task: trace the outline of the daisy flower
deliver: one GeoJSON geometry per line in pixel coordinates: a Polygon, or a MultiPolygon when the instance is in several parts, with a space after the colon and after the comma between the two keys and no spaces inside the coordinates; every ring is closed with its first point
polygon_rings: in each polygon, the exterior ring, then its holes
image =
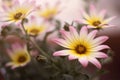
{"type": "Polygon", "coordinates": [[[68,58],[69,60],[78,59],[78,60],[83,66],[84,67],[85,67],[89,64],[87,63],[90,62],[96,66],[97,68],[101,68],[101,64],[100,63],[97,59],[98,58],[106,58],[107,56],[106,54],[100,51],[101,50],[109,48],[107,45],[100,45],[104,42],[109,38],[107,36],[103,36],[95,38],[97,31],[98,30],[91,31],[93,32],[88,33],[88,31],[87,27],[82,27],[82,29],[81,29],[79,34],[78,34],[76,29],[74,27],[70,26],[69,28],[70,32],[68,32],[64,30],[61,31],[61,33],[64,39],[59,38],[55,38],[53,41],[58,44],[66,48],[66,49],[54,52],[53,55],[56,56],[68,56],[68,58]]]}
{"type": "Polygon", "coordinates": [[[105,19],[106,11],[104,10],[100,11],[102,12],[97,12],[97,9],[96,11],[95,6],[91,5],[90,8],[89,14],[87,14],[83,9],[82,11],[83,19],[79,20],[81,21],[79,22],[84,24],[89,25],[89,28],[93,28],[100,29],[113,26],[114,25],[109,25],[109,22],[115,18],[116,17],[111,17],[107,19],[105,19]]]}
{"type": "Polygon", "coordinates": [[[13,0],[14,2],[12,6],[11,7],[5,6],[4,7],[2,12],[1,13],[2,15],[0,17],[1,17],[1,21],[6,22],[12,23],[13,22],[17,22],[22,20],[28,16],[31,12],[35,10],[35,1],[31,0],[33,1],[25,0],[24,2],[20,3],[19,0],[13,0]]]}
{"type": "Polygon", "coordinates": [[[36,36],[44,32],[45,32],[46,28],[46,26],[42,21],[38,19],[34,16],[31,16],[31,17],[28,23],[27,22],[24,26],[26,30],[29,35],[36,36]]]}
{"type": "Polygon", "coordinates": [[[8,66],[12,66],[12,69],[14,69],[18,67],[23,67],[24,66],[31,61],[31,59],[26,47],[25,45],[24,47],[18,44],[13,44],[12,47],[12,49],[9,49],[7,50],[8,54],[12,61],[7,63],[6,65],[8,66]]]}
{"type": "Polygon", "coordinates": [[[61,8],[60,10],[61,6],[60,7],[61,4],[58,0],[54,5],[50,4],[51,2],[49,4],[49,0],[48,2],[46,1],[47,2],[42,1],[45,3],[42,3],[40,8],[37,12],[38,16],[42,17],[46,20],[50,20],[54,18],[55,16],[61,12],[61,8]],[[43,4],[44,4],[44,5],[43,6],[43,4]]]}

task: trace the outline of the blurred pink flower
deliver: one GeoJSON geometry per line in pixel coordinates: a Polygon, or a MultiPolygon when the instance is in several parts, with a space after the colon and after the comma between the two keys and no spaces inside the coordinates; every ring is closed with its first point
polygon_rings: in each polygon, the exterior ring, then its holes
{"type": "Polygon", "coordinates": [[[59,14],[62,10],[61,1],[57,0],[57,2],[56,0],[54,4],[50,4],[52,3],[48,1],[50,0],[45,0],[47,1],[42,1],[44,2],[39,5],[41,5],[40,8],[39,10],[38,8],[37,15],[41,17],[45,20],[47,20],[47,21],[52,19],[56,17],[55,16],[59,14]]]}
{"type": "Polygon", "coordinates": [[[115,16],[113,17],[111,17],[107,19],[105,19],[106,11],[107,10],[103,10],[99,12],[98,13],[94,5],[91,5],[89,10],[89,14],[87,14],[84,10],[80,11],[82,12],[83,19],[78,20],[79,23],[82,23],[90,26],[87,27],[91,28],[102,29],[104,28],[113,26],[114,25],[110,25],[109,22],[115,18],[115,16]]]}
{"type": "Polygon", "coordinates": [[[25,45],[23,46],[19,45],[21,44],[16,43],[12,45],[12,49],[7,49],[8,54],[12,61],[7,63],[6,66],[12,66],[12,69],[19,67],[23,67],[24,66],[31,61],[31,58],[29,54],[25,45]]]}
{"type": "Polygon", "coordinates": [[[70,32],[63,30],[62,29],[61,33],[64,39],[58,38],[53,39],[54,42],[66,48],[67,49],[63,50],[57,51],[52,54],[55,56],[68,56],[69,60],[78,59],[81,64],[85,67],[88,65],[88,61],[95,65],[97,68],[101,68],[101,64],[100,63],[96,58],[107,58],[107,55],[104,53],[99,50],[101,50],[109,48],[107,45],[100,45],[104,42],[109,38],[106,36],[102,36],[97,38],[93,38],[96,36],[97,32],[97,30],[91,31],[93,32],[88,33],[88,31],[87,27],[82,27],[82,29],[81,29],[79,34],[78,34],[76,29],[72,26],[69,27],[70,32]]]}
{"type": "Polygon", "coordinates": [[[24,0],[24,2],[20,3],[20,0],[13,0],[13,2],[9,3],[12,5],[9,6],[3,3],[2,6],[2,8],[0,12],[2,14],[0,15],[1,21],[0,19],[1,22],[5,22],[9,24],[10,23],[14,22],[18,22],[25,18],[32,12],[35,10],[36,6],[35,4],[36,4],[35,0],[30,0],[32,1],[28,0],[24,0]]]}

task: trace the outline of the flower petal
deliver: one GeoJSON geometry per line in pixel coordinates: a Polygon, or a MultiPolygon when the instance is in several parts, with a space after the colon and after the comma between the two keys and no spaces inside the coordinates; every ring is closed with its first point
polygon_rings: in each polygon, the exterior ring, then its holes
{"type": "Polygon", "coordinates": [[[95,6],[94,5],[90,5],[90,15],[92,16],[96,16],[97,13],[95,12],[97,12],[95,6]]]}
{"type": "Polygon", "coordinates": [[[86,26],[83,26],[80,31],[80,38],[81,40],[84,39],[82,40],[86,39],[88,32],[88,30],[86,26]]]}
{"type": "Polygon", "coordinates": [[[5,65],[8,66],[6,67],[11,66],[15,64],[12,62],[9,62],[5,65]]]}
{"type": "Polygon", "coordinates": [[[73,40],[72,41],[70,33],[64,30],[61,30],[60,33],[61,33],[63,38],[72,42],[73,40]]]}
{"type": "Polygon", "coordinates": [[[69,55],[70,50],[62,50],[60,51],[55,52],[54,51],[53,56],[65,56],[69,55]]]}
{"type": "Polygon", "coordinates": [[[105,36],[99,36],[101,37],[97,37],[97,38],[93,40],[92,45],[93,43],[94,47],[99,45],[103,43],[107,40],[108,40],[109,37],[105,36]]]}
{"type": "Polygon", "coordinates": [[[90,19],[90,16],[82,9],[81,8],[81,12],[84,18],[86,19],[90,19]]]}
{"type": "Polygon", "coordinates": [[[69,42],[59,38],[54,38],[56,39],[51,40],[58,44],[66,48],[71,48],[69,42]]]}
{"type": "Polygon", "coordinates": [[[88,65],[88,61],[86,57],[87,56],[83,56],[79,58],[79,62],[84,66],[82,67],[86,67],[88,65]]]}
{"type": "Polygon", "coordinates": [[[108,56],[108,55],[102,52],[95,52],[93,55],[94,57],[99,58],[107,58],[108,56]]]}
{"type": "Polygon", "coordinates": [[[100,17],[103,19],[105,17],[106,11],[105,9],[100,12],[100,17]]]}
{"type": "Polygon", "coordinates": [[[94,48],[91,49],[91,51],[99,51],[105,49],[109,49],[110,47],[106,45],[102,45],[98,46],[94,48]]]}
{"type": "Polygon", "coordinates": [[[68,58],[69,60],[73,60],[78,58],[73,55],[69,55],[68,58]]]}
{"type": "Polygon", "coordinates": [[[101,65],[99,61],[97,59],[90,57],[87,59],[98,68],[101,69],[101,65]]]}
{"type": "Polygon", "coordinates": [[[78,33],[75,28],[76,27],[70,26],[69,29],[70,29],[70,33],[75,39],[79,39],[79,37],[78,33]]]}
{"type": "Polygon", "coordinates": [[[96,30],[93,31],[88,34],[87,40],[93,40],[93,39],[96,35],[98,31],[96,30]]]}
{"type": "Polygon", "coordinates": [[[104,24],[108,23],[115,18],[117,17],[115,16],[113,17],[111,17],[105,20],[104,23],[104,24]]]}

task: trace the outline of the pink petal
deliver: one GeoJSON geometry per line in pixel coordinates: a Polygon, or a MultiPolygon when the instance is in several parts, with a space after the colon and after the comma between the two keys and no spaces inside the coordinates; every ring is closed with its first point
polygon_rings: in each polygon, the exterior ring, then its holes
{"type": "Polygon", "coordinates": [[[8,62],[6,65],[6,67],[12,66],[14,64],[12,62],[8,62]]]}
{"type": "Polygon", "coordinates": [[[85,19],[89,19],[90,18],[88,14],[82,9],[81,8],[81,12],[83,16],[85,19]]]}
{"type": "Polygon", "coordinates": [[[69,52],[71,51],[67,50],[62,50],[60,51],[55,52],[54,51],[53,56],[65,56],[69,55],[69,52]]]}
{"type": "Polygon", "coordinates": [[[7,49],[7,52],[10,57],[11,57],[15,54],[12,53],[14,52],[9,49],[7,49]]]}
{"type": "Polygon", "coordinates": [[[17,65],[15,65],[10,68],[12,69],[14,69],[20,66],[17,65]]]}
{"type": "Polygon", "coordinates": [[[90,62],[96,66],[97,68],[101,69],[101,65],[99,61],[97,59],[90,57],[88,58],[90,62]]]}
{"type": "Polygon", "coordinates": [[[83,26],[80,31],[80,37],[81,39],[85,39],[87,37],[88,31],[87,27],[85,26],[83,26]]]}
{"type": "Polygon", "coordinates": [[[93,43],[94,47],[99,45],[103,43],[107,40],[108,40],[109,37],[105,36],[99,36],[101,37],[97,37],[97,38],[93,40],[92,45],[93,43]]]}
{"type": "Polygon", "coordinates": [[[77,30],[76,31],[75,27],[71,26],[68,28],[70,29],[70,33],[73,37],[74,38],[77,40],[79,40],[79,36],[77,30]]]}
{"type": "Polygon", "coordinates": [[[89,29],[92,28],[97,28],[91,25],[90,25],[86,27],[89,29]]]}
{"type": "Polygon", "coordinates": [[[14,43],[12,46],[13,51],[14,50],[18,49],[22,49],[22,46],[18,43],[14,43]]]}
{"type": "Polygon", "coordinates": [[[63,38],[65,39],[69,39],[71,37],[70,33],[64,30],[61,30],[60,33],[61,33],[63,38]]]}
{"type": "Polygon", "coordinates": [[[16,6],[20,5],[20,4],[19,0],[13,0],[13,5],[16,6]]]}
{"type": "Polygon", "coordinates": [[[99,46],[98,46],[92,49],[91,51],[99,51],[105,49],[109,49],[110,47],[106,45],[101,45],[99,46]]]}
{"type": "Polygon", "coordinates": [[[90,14],[91,16],[96,15],[97,15],[95,6],[94,5],[90,5],[90,14]]]}
{"type": "Polygon", "coordinates": [[[102,26],[105,28],[112,27],[116,27],[116,25],[113,25],[110,24],[102,26]]]}
{"type": "Polygon", "coordinates": [[[106,25],[107,22],[108,23],[115,18],[117,17],[115,16],[113,17],[111,17],[109,18],[104,21],[106,25]]]}
{"type": "Polygon", "coordinates": [[[103,19],[105,17],[106,11],[105,9],[100,12],[100,17],[103,19]]]}
{"type": "Polygon", "coordinates": [[[69,60],[73,60],[78,58],[73,55],[69,55],[68,58],[69,60]]]}
{"type": "Polygon", "coordinates": [[[107,58],[108,56],[108,55],[102,52],[96,52],[95,54],[94,52],[94,57],[99,58],[107,58]]]}
{"type": "Polygon", "coordinates": [[[70,48],[69,45],[69,43],[68,42],[64,40],[59,38],[54,38],[56,39],[51,40],[58,44],[64,47],[69,48],[70,48]]]}
{"type": "Polygon", "coordinates": [[[88,34],[87,40],[93,40],[96,35],[98,31],[96,30],[93,31],[88,34]]]}
{"type": "Polygon", "coordinates": [[[87,56],[84,56],[79,58],[79,62],[84,66],[82,67],[86,67],[88,65],[88,61],[86,57],[87,56]]]}
{"type": "Polygon", "coordinates": [[[85,19],[79,19],[77,20],[73,20],[77,23],[89,24],[88,23],[85,19]]]}

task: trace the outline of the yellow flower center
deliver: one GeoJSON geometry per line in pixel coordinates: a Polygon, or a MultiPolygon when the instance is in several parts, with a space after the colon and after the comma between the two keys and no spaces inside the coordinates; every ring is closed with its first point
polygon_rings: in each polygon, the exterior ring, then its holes
{"type": "Polygon", "coordinates": [[[94,21],[93,24],[94,26],[98,26],[102,23],[99,21],[94,21]]]}
{"type": "Polygon", "coordinates": [[[82,45],[77,45],[75,49],[75,51],[79,54],[85,54],[86,50],[86,47],[82,45]]]}
{"type": "Polygon", "coordinates": [[[31,29],[30,32],[36,34],[38,34],[40,31],[37,29],[31,29]]]}
{"type": "Polygon", "coordinates": [[[20,63],[24,63],[27,59],[27,57],[23,55],[22,55],[18,57],[18,62],[20,63]]]}
{"type": "Polygon", "coordinates": [[[14,17],[14,19],[18,20],[19,19],[20,19],[23,14],[20,12],[18,13],[16,13],[14,17]]]}

